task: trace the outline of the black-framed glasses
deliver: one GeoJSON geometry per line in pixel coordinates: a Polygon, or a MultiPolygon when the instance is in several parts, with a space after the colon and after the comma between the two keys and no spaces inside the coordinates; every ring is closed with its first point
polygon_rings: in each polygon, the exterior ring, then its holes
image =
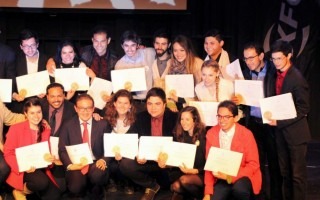
{"type": "Polygon", "coordinates": [[[227,115],[224,116],[220,115],[216,115],[216,116],[219,120],[223,119],[224,120],[229,120],[229,119],[234,117],[235,116],[227,115]]]}
{"type": "Polygon", "coordinates": [[[287,57],[285,56],[276,58],[271,58],[269,59],[273,62],[277,62],[281,61],[285,58],[287,57]]]}
{"type": "Polygon", "coordinates": [[[246,61],[244,62],[251,61],[256,57],[260,55],[254,55],[256,56],[246,57],[248,58],[244,57],[243,60],[246,61]]]}

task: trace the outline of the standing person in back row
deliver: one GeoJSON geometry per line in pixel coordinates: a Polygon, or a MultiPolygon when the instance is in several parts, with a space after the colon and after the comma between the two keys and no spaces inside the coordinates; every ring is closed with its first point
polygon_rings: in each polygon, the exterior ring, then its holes
{"type": "Polygon", "coordinates": [[[288,200],[306,200],[307,182],[306,159],[307,147],[307,143],[311,138],[307,120],[307,115],[310,109],[309,102],[309,91],[307,82],[297,68],[293,64],[291,60],[293,56],[293,49],[289,42],[280,40],[273,43],[271,47],[271,59],[277,71],[275,82],[275,87],[276,95],[291,93],[292,95],[297,114],[296,118],[284,120],[275,120],[271,119],[270,125],[276,127],[276,132],[275,132],[280,169],[283,180],[282,190],[283,194],[283,199],[288,200]]]}

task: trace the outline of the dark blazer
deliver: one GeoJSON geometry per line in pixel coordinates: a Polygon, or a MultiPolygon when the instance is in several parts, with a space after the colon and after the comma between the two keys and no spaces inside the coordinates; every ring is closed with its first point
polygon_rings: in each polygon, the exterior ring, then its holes
{"type": "Polygon", "coordinates": [[[7,79],[14,79],[16,75],[15,68],[15,54],[13,50],[9,47],[1,43],[0,44],[0,78],[2,79],[6,78],[7,79]]]}
{"type": "MultiPolygon", "coordinates": [[[[80,125],[79,117],[76,115],[62,126],[60,131],[59,142],[59,156],[65,168],[70,164],[72,164],[65,147],[66,146],[74,145],[83,143],[82,139],[82,135],[80,125]]],[[[103,159],[107,162],[107,160],[104,156],[103,136],[106,131],[107,131],[108,123],[104,120],[97,121],[93,119],[92,119],[91,142],[91,147],[94,157],[95,155],[96,160],[103,159]]]]}
{"type": "MultiPolygon", "coordinates": [[[[57,130],[55,134],[55,136],[59,137],[59,132],[61,129],[62,125],[72,118],[74,116],[77,114],[74,108],[74,104],[66,100],[64,100],[63,106],[63,112],[60,126],[57,130]]],[[[46,98],[42,98],[44,99],[41,99],[42,110],[43,114],[43,118],[48,122],[49,122],[49,103],[46,98]]]]}
{"type": "MultiPolygon", "coordinates": [[[[309,102],[309,90],[307,81],[304,78],[299,70],[292,65],[288,70],[286,75],[284,79],[283,85],[281,90],[281,94],[283,94],[291,92],[297,113],[297,117],[292,119],[284,120],[277,120],[277,127],[276,131],[277,131],[276,135],[280,133],[277,132],[281,132],[288,143],[289,144],[294,145],[301,144],[307,142],[311,139],[310,132],[307,120],[307,115],[309,111],[310,107],[309,102]]],[[[273,81],[276,82],[276,80],[273,81]]]]}
{"type": "MultiPolygon", "coordinates": [[[[151,136],[151,115],[146,111],[144,111],[138,114],[136,124],[139,137],[142,136],[151,136]]],[[[167,107],[164,113],[163,120],[162,132],[162,136],[173,136],[173,134],[172,132],[175,126],[177,118],[177,113],[170,111],[167,107]]]]}

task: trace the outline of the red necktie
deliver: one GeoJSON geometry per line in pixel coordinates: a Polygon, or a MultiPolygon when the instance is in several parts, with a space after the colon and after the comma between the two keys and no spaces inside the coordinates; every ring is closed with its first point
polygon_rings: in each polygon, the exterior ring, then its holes
{"type": "MultiPolygon", "coordinates": [[[[87,122],[83,122],[82,124],[84,127],[82,138],[83,139],[83,143],[88,143],[89,147],[90,146],[89,143],[89,135],[87,125],[88,123],[87,122]]],[[[89,169],[89,165],[87,165],[81,169],[81,173],[85,175],[86,174],[87,174],[89,169]]]]}

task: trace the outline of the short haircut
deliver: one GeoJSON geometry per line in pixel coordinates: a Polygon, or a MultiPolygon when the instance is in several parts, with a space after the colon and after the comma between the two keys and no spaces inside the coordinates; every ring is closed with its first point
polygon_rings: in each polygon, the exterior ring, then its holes
{"type": "Polygon", "coordinates": [[[219,111],[219,108],[226,108],[234,115],[232,116],[237,116],[238,114],[238,109],[237,105],[233,102],[228,100],[224,101],[223,100],[220,104],[219,102],[218,109],[219,111]]]}
{"type": "Polygon", "coordinates": [[[126,41],[131,41],[138,44],[138,45],[141,44],[141,39],[137,34],[135,31],[131,30],[128,30],[126,31],[121,35],[120,40],[121,45],[124,45],[122,44],[126,41]]]}
{"type": "Polygon", "coordinates": [[[207,31],[204,36],[204,38],[209,37],[215,37],[219,43],[220,42],[223,40],[224,40],[224,36],[222,34],[220,30],[216,29],[212,29],[208,31],[207,31]]]}
{"type": "Polygon", "coordinates": [[[293,49],[290,43],[286,41],[280,40],[275,41],[271,46],[271,50],[269,51],[272,53],[278,52],[282,52],[285,56],[288,56],[289,53],[292,53],[293,55],[293,49]]]}
{"type": "Polygon", "coordinates": [[[55,82],[50,84],[49,84],[46,89],[46,94],[48,94],[48,91],[52,88],[57,88],[57,87],[62,89],[63,92],[64,90],[64,86],[62,84],[55,82]]]}
{"type": "Polygon", "coordinates": [[[245,50],[250,49],[255,49],[256,53],[259,55],[262,53],[264,53],[264,50],[261,44],[257,42],[249,42],[245,44],[243,49],[245,50]]]}
{"type": "Polygon", "coordinates": [[[86,99],[91,101],[94,108],[94,102],[93,98],[89,95],[85,93],[84,93],[82,94],[81,94],[76,97],[75,104],[77,107],[77,103],[82,100],[86,99]]]}
{"type": "Polygon", "coordinates": [[[106,37],[109,38],[107,27],[104,25],[98,25],[94,27],[92,31],[92,36],[96,35],[94,34],[102,33],[106,34],[106,37]]]}
{"type": "Polygon", "coordinates": [[[162,38],[164,38],[168,40],[168,43],[170,43],[171,39],[169,31],[166,29],[162,28],[157,30],[156,30],[153,35],[153,42],[155,42],[155,40],[157,37],[162,38]]]}
{"type": "Polygon", "coordinates": [[[158,97],[164,102],[162,103],[166,103],[166,95],[163,89],[158,87],[155,87],[151,88],[148,92],[146,96],[146,100],[147,100],[151,97],[158,97]]]}
{"type": "Polygon", "coordinates": [[[39,43],[39,39],[37,33],[34,31],[30,29],[25,29],[21,31],[19,35],[20,44],[22,44],[22,41],[25,40],[32,38],[34,38],[37,44],[39,43]]]}

